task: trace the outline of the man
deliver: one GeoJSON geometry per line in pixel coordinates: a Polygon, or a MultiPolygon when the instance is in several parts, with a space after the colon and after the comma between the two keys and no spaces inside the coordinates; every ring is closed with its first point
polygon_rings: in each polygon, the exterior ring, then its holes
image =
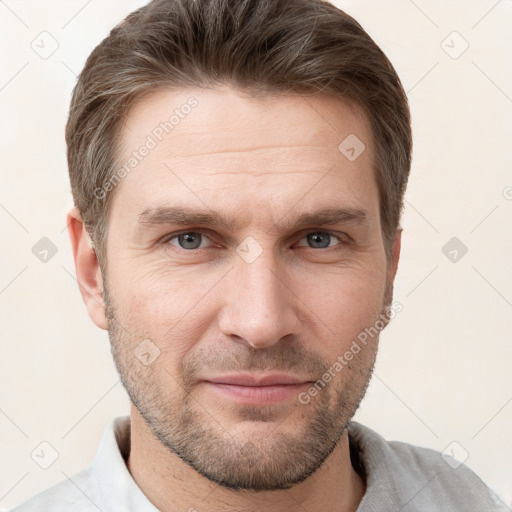
{"type": "Polygon", "coordinates": [[[132,402],[130,418],[116,418],[107,429],[92,467],[27,501],[18,511],[288,511],[494,511],[507,510],[483,482],[464,465],[453,469],[434,451],[396,442],[389,443],[367,427],[351,421],[372,376],[380,333],[401,306],[393,301],[393,284],[398,265],[401,237],[400,214],[411,161],[412,142],[408,101],[392,64],[355,20],[330,4],[315,0],[157,0],[131,14],[91,53],[74,91],[66,133],[70,177],[75,204],[68,221],[80,290],[92,321],[109,332],[115,363],[132,402]]]}

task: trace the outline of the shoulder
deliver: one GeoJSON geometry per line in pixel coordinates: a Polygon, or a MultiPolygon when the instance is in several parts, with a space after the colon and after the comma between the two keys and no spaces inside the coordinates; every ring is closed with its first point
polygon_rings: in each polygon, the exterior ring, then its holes
{"type": "MultiPolygon", "coordinates": [[[[385,498],[391,505],[403,507],[404,512],[411,510],[463,511],[472,510],[501,512],[510,510],[505,505],[471,469],[453,459],[448,458],[438,451],[397,441],[388,441],[368,427],[352,421],[349,427],[349,438],[356,447],[362,465],[367,475],[367,493],[362,502],[372,503],[385,498]]],[[[371,506],[360,510],[374,510],[371,506]]]]}
{"type": "Polygon", "coordinates": [[[92,511],[97,512],[101,505],[91,477],[91,469],[89,468],[35,495],[11,511],[12,512],[32,512],[45,510],[45,512],[65,512],[74,511],[87,512],[92,511]]]}

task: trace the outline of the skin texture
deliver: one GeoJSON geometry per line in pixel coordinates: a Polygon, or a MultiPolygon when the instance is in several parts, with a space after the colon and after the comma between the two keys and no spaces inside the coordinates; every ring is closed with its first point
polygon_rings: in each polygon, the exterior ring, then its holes
{"type": "Polygon", "coordinates": [[[320,379],[365,328],[375,325],[390,302],[399,255],[401,229],[397,233],[390,260],[386,259],[380,224],[378,191],[373,172],[373,141],[367,118],[353,105],[323,94],[302,97],[294,94],[249,100],[228,86],[211,89],[159,90],[137,103],[127,117],[121,136],[121,156],[128,158],[171,113],[193,97],[198,103],[117,185],[109,219],[106,268],[101,270],[76,208],[69,212],[68,219],[80,288],[91,318],[101,328],[109,331],[115,362],[132,401],[131,449],[127,465],[140,488],[159,510],[356,511],[366,485],[351,465],[346,427],[365,393],[377,354],[377,335],[305,405],[295,396],[276,403],[241,404],[212,390],[203,379],[234,373],[284,373],[312,383],[320,379]],[[230,225],[214,225],[140,222],[142,213],[169,206],[223,215],[230,225]],[[329,208],[342,208],[365,214],[329,224],[317,222],[296,226],[298,216],[329,208]],[[352,162],[337,147],[349,134],[355,134],[367,148],[352,162]],[[151,364],[140,362],[140,352],[150,353],[151,364]]]}

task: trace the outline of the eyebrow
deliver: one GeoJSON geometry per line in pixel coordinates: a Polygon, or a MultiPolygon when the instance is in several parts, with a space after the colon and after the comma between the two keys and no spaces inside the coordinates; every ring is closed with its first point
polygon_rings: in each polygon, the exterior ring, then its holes
{"type": "MultiPolygon", "coordinates": [[[[224,228],[230,232],[242,227],[240,221],[235,219],[230,220],[220,213],[212,210],[204,211],[180,207],[158,206],[148,208],[139,215],[138,224],[139,229],[164,225],[203,226],[215,226],[224,228]]],[[[295,219],[291,221],[280,222],[283,229],[298,229],[313,225],[332,225],[342,223],[352,223],[359,224],[368,222],[368,215],[366,211],[360,208],[349,207],[345,208],[326,208],[310,212],[303,212],[295,219]]]]}

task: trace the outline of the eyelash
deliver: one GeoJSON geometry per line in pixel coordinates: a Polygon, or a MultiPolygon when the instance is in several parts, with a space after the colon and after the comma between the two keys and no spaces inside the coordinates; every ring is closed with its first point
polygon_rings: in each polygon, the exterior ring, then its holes
{"type": "MultiPolygon", "coordinates": [[[[319,250],[336,249],[334,248],[348,244],[348,235],[344,234],[337,234],[329,231],[319,230],[312,230],[302,234],[304,235],[299,239],[302,240],[311,234],[326,234],[337,239],[339,243],[332,247],[321,248],[317,248],[305,246],[302,246],[310,249],[319,250]],[[347,237],[344,241],[343,237],[347,237]]],[[[211,238],[208,236],[208,232],[200,229],[192,229],[173,234],[173,235],[165,237],[162,242],[163,244],[170,245],[170,241],[177,238],[182,235],[189,234],[199,234],[203,236],[212,242],[211,238]]],[[[211,247],[191,249],[185,249],[181,247],[173,245],[176,249],[185,252],[193,252],[197,251],[201,249],[207,249],[211,247]]]]}

